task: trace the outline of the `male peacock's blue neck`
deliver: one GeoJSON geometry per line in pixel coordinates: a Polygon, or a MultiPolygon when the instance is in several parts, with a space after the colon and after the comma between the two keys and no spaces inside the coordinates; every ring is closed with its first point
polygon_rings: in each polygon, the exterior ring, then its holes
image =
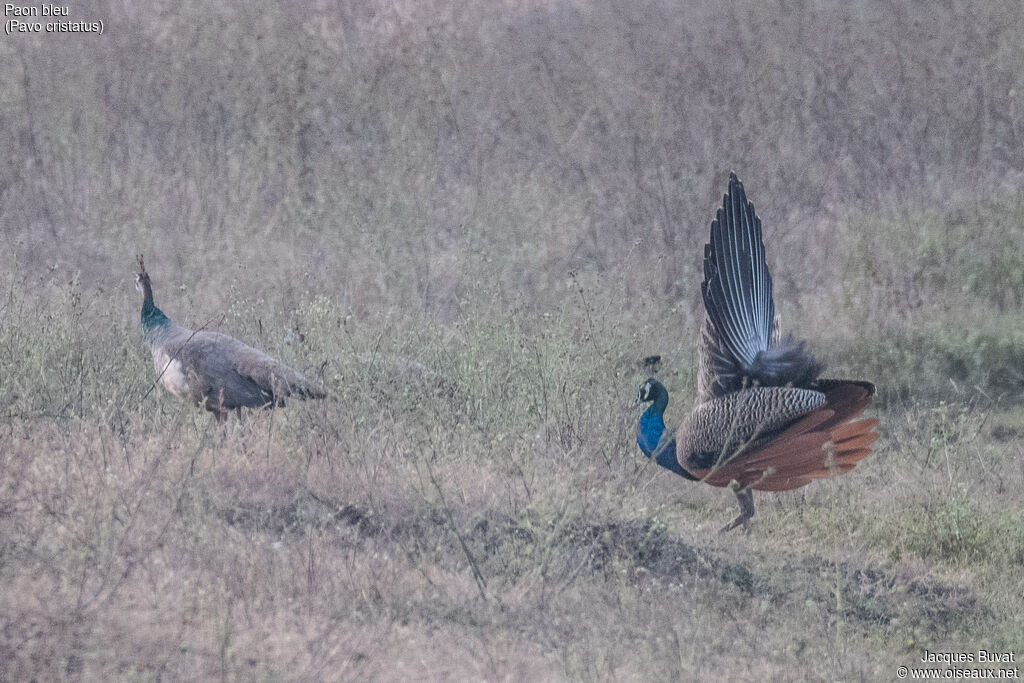
{"type": "Polygon", "coordinates": [[[642,451],[649,458],[657,446],[664,431],[665,427],[663,419],[663,414],[668,402],[667,393],[662,393],[646,411],[641,415],[638,427],[637,442],[642,451]]]}
{"type": "MultiPolygon", "coordinates": [[[[652,404],[641,416],[638,424],[637,437],[637,443],[646,457],[650,458],[657,448],[665,429],[663,414],[667,406],[669,398],[667,390],[659,383],[653,383],[652,388],[654,399],[652,404]]],[[[690,480],[695,478],[679,465],[673,439],[673,443],[662,449],[654,459],[658,465],[690,480]]]]}

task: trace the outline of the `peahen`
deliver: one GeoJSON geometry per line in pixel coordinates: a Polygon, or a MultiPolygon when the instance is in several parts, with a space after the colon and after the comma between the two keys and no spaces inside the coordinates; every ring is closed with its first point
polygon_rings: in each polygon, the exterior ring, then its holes
{"type": "Polygon", "coordinates": [[[175,323],[154,304],[151,281],[140,254],[136,286],[143,297],[141,317],[145,340],[151,351],[159,381],[172,394],[198,405],[203,405],[220,420],[226,419],[228,411],[248,407],[263,407],[284,406],[284,398],[323,399],[326,394],[297,371],[285,366],[266,354],[224,334],[203,330],[193,331],[175,323]]]}
{"type": "Polygon", "coordinates": [[[780,339],[759,219],[734,172],[721,208],[711,226],[709,243],[705,247],[702,295],[706,312],[698,358],[697,403],[672,437],[666,434],[663,417],[669,394],[661,383],[650,377],[640,388],[639,401],[652,403],[639,420],[637,442],[645,455],[687,479],[734,489],[741,513],[721,531],[747,525],[754,512],[752,490],[780,491],[798,488],[816,479],[847,472],[871,452],[877,419],[857,419],[871,402],[875,387],[870,382],[818,378],[823,366],[805,349],[805,343],[789,336],[780,339]]]}

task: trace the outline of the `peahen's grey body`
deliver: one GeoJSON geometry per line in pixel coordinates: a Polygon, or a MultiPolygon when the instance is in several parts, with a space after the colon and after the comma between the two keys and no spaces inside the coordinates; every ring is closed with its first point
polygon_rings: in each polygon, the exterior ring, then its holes
{"type": "Polygon", "coordinates": [[[154,304],[151,283],[140,256],[137,286],[143,297],[141,316],[145,340],[151,351],[159,381],[172,394],[198,405],[203,405],[222,420],[230,410],[246,407],[284,406],[284,398],[316,399],[325,397],[325,392],[313,384],[300,373],[278,362],[268,355],[226,335],[210,331],[193,331],[172,321],[154,304]]]}
{"type": "MultiPolygon", "coordinates": [[[[750,489],[779,490],[797,488],[817,478],[847,471],[870,452],[876,419],[853,421],[869,404],[875,388],[867,381],[818,379],[822,367],[805,349],[804,342],[780,338],[761,231],[761,224],[736,175],[730,174],[729,191],[712,224],[709,241],[705,248],[702,293],[706,314],[699,351],[697,403],[671,439],[667,435],[650,457],[663,464],[666,448],[674,451],[683,476],[718,486],[732,486],[738,495],[742,513],[726,529],[747,521],[754,511],[750,489]]],[[[651,378],[644,386],[661,385],[651,378]]]]}

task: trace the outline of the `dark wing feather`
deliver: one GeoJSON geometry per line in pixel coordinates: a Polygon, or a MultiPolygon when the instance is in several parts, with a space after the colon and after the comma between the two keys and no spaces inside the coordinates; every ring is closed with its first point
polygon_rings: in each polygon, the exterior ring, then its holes
{"type": "Polygon", "coordinates": [[[742,184],[735,174],[731,174],[728,193],[711,226],[709,243],[705,247],[705,279],[702,285],[702,294],[707,314],[704,336],[700,351],[700,375],[712,377],[713,381],[700,383],[700,388],[705,389],[704,400],[737,391],[752,383],[762,386],[782,386],[809,387],[823,368],[805,349],[804,342],[788,337],[780,339],[774,308],[771,278],[767,267],[760,220],[746,197],[742,184]]]}
{"type": "Polygon", "coordinates": [[[724,346],[721,338],[710,319],[705,317],[698,354],[698,402],[705,402],[729,392],[724,388],[742,386],[742,369],[724,346]]]}
{"type": "Polygon", "coordinates": [[[752,204],[748,202],[741,182],[733,172],[729,181],[729,190],[711,226],[709,243],[705,247],[704,269],[705,277],[702,287],[702,294],[710,325],[706,329],[714,338],[704,343],[708,348],[717,351],[708,360],[709,366],[718,378],[712,388],[712,395],[718,396],[741,388],[742,378],[755,363],[759,353],[767,351],[772,339],[775,321],[771,278],[766,264],[761,224],[752,204]]]}

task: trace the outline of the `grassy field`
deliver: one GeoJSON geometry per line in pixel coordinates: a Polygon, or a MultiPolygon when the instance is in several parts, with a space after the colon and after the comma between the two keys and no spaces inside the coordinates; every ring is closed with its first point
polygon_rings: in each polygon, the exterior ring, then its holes
{"type": "Polygon", "coordinates": [[[409,2],[283,4],[257,13],[245,3],[76,3],[68,20],[105,21],[104,35],[7,36],[0,90],[0,447],[0,680],[889,680],[929,652],[1024,651],[1024,100],[1024,10],[1017,2],[918,4],[791,2],[409,2]],[[673,425],[691,408],[699,323],[702,243],[733,168],[761,214],[782,326],[807,339],[833,375],[874,380],[880,440],[854,473],[785,494],[761,494],[750,533],[716,534],[737,507],[729,491],[688,483],[644,460],[634,441],[644,357],[658,353],[673,425]],[[222,425],[159,388],[142,336],[134,277],[137,252],[145,253],[158,305],[179,323],[231,333],[318,379],[329,399],[234,417],[222,425]]]}

